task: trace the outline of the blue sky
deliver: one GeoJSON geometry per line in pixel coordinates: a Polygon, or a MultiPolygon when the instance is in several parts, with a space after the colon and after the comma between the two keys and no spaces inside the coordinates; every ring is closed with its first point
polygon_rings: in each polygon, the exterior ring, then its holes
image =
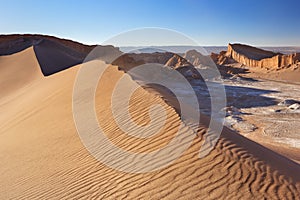
{"type": "Polygon", "coordinates": [[[2,0],[1,4],[0,21],[0,34],[21,33],[33,33],[48,34],[71,39],[90,44],[95,43],[101,44],[102,42],[119,33],[133,29],[145,27],[158,27],[176,30],[185,34],[196,40],[199,45],[226,45],[230,42],[238,42],[261,46],[300,46],[300,1],[294,0],[200,0],[175,0],[171,1],[165,0],[87,0],[52,0],[48,1],[20,0],[2,0]]]}

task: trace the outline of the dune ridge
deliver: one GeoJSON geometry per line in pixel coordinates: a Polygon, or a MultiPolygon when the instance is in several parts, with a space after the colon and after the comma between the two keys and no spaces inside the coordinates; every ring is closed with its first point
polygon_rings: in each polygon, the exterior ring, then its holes
{"type": "Polygon", "coordinates": [[[95,45],[87,45],[74,41],[67,39],[63,39],[52,36],[47,35],[35,34],[10,34],[8,35],[0,35],[0,55],[9,55],[23,50],[31,46],[33,46],[37,43],[42,40],[47,40],[57,42],[69,48],[71,48],[80,53],[87,54],[93,49],[97,46],[95,45]]]}
{"type": "MultiPolygon", "coordinates": [[[[73,85],[79,68],[91,63],[87,62],[47,77],[30,78],[30,87],[25,87],[21,89],[12,89],[19,98],[12,101],[7,101],[3,107],[3,97],[0,101],[0,108],[2,113],[11,113],[0,118],[0,160],[5,164],[0,165],[0,199],[76,199],[80,198],[135,199],[235,199],[297,199],[300,195],[300,179],[297,175],[300,169],[299,165],[225,128],[220,139],[213,151],[203,159],[198,159],[198,153],[202,142],[202,138],[206,131],[204,119],[193,143],[183,155],[171,165],[161,170],[143,174],[133,174],[121,172],[107,167],[93,158],[84,147],[77,134],[72,114],[72,97],[73,85]]],[[[96,111],[99,123],[104,126],[108,137],[116,144],[128,150],[139,152],[152,151],[167,144],[176,131],[180,122],[180,117],[172,106],[166,104],[163,100],[153,93],[141,88],[135,92],[131,99],[130,110],[134,121],[141,124],[149,124],[148,109],[151,104],[161,104],[167,111],[167,121],[160,135],[146,140],[139,140],[124,136],[123,132],[116,126],[110,110],[111,94],[113,86],[124,74],[117,66],[109,66],[99,84],[96,95],[96,111]]],[[[19,65],[8,60],[15,60],[27,67],[36,67],[37,60],[33,55],[33,47],[19,53],[6,57],[0,57],[0,67],[5,67],[12,70],[16,69],[19,65]],[[3,58],[7,62],[1,62],[3,58]]],[[[127,84],[135,84],[130,79],[127,84]]],[[[9,73],[22,73],[17,70],[9,73]]],[[[20,79],[26,79],[20,75],[20,79]]]]}
{"type": "Polygon", "coordinates": [[[118,48],[111,45],[98,46],[96,45],[87,45],[67,39],[63,39],[51,36],[46,35],[30,34],[14,34],[10,35],[0,35],[0,55],[10,55],[24,50],[28,48],[33,47],[43,74],[46,76],[59,72],[75,65],[82,63],[86,57],[96,46],[104,52],[108,52],[117,54],[121,54],[118,48]]]}

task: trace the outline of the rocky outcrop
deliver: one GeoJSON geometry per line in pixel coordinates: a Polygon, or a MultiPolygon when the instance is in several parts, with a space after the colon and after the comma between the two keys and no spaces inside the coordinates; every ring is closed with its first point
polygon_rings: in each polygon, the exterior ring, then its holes
{"type": "Polygon", "coordinates": [[[187,60],[192,64],[195,66],[211,66],[215,65],[211,57],[210,56],[206,56],[195,50],[190,50],[186,52],[183,57],[187,60]]]}
{"type": "Polygon", "coordinates": [[[125,71],[129,71],[131,69],[140,65],[151,63],[160,64],[166,66],[167,66],[178,71],[183,74],[186,78],[200,79],[201,77],[199,73],[192,64],[182,57],[177,54],[169,52],[157,52],[153,53],[138,53],[140,54],[132,53],[128,53],[124,54],[116,59],[116,60],[111,63],[120,67],[119,68],[125,71]]]}
{"type": "Polygon", "coordinates": [[[300,53],[296,53],[288,55],[284,55],[279,53],[275,53],[270,51],[263,50],[258,48],[246,45],[240,44],[228,44],[228,49],[225,55],[227,58],[231,58],[240,63],[247,66],[251,67],[270,68],[274,68],[276,69],[285,67],[298,63],[300,60],[300,53]]]}
{"type": "Polygon", "coordinates": [[[226,56],[227,51],[226,53],[226,51],[222,51],[218,54],[212,53],[211,56],[212,60],[217,64],[221,65],[228,64],[236,63],[236,61],[230,57],[226,56]]]}
{"type": "Polygon", "coordinates": [[[165,64],[165,65],[176,69],[176,68],[184,66],[191,66],[191,62],[190,64],[187,60],[176,54],[174,54],[165,64]]]}

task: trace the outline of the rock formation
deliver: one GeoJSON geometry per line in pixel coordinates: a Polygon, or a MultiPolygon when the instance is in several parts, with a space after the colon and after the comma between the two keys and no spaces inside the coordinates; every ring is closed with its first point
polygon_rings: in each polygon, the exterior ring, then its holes
{"type": "Polygon", "coordinates": [[[218,54],[212,53],[211,56],[212,60],[217,64],[221,65],[225,64],[229,64],[236,63],[236,61],[230,57],[226,56],[227,51],[226,53],[226,51],[222,51],[218,54]]]}
{"type": "Polygon", "coordinates": [[[190,50],[186,52],[183,57],[195,66],[211,66],[215,65],[211,57],[210,56],[206,56],[195,50],[190,50]]]}
{"type": "MultiPolygon", "coordinates": [[[[275,53],[270,51],[263,50],[258,48],[246,45],[240,44],[230,44],[229,43],[227,52],[223,55],[223,59],[226,58],[225,57],[234,59],[236,61],[244,65],[251,67],[270,68],[277,69],[287,67],[294,64],[298,63],[300,60],[300,53],[295,53],[288,55],[284,55],[279,53],[275,53]]],[[[223,64],[225,61],[223,60],[223,64]]]]}
{"type": "Polygon", "coordinates": [[[188,78],[200,79],[201,77],[200,75],[193,65],[184,58],[180,56],[177,54],[169,52],[157,52],[153,53],[138,53],[140,54],[132,53],[128,53],[124,54],[116,59],[116,60],[111,63],[119,66],[119,68],[125,71],[128,71],[133,68],[140,65],[152,63],[156,64],[160,64],[169,67],[178,71],[188,78]]]}

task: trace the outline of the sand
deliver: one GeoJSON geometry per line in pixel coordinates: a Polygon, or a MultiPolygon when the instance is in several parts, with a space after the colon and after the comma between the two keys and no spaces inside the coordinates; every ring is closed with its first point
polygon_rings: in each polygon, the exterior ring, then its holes
{"type": "MultiPolygon", "coordinates": [[[[0,199],[94,199],[98,198],[115,199],[250,199],[295,199],[300,197],[300,188],[299,165],[225,128],[219,141],[213,151],[206,158],[199,159],[198,155],[202,142],[202,136],[206,133],[205,120],[199,129],[198,136],[182,156],[169,166],[157,171],[138,174],[121,172],[111,168],[97,161],[84,147],[77,133],[73,119],[72,108],[72,91],[79,65],[47,77],[43,77],[34,54],[33,47],[19,53],[4,57],[0,57],[0,69],[6,71],[4,76],[1,70],[1,89],[0,110],[2,114],[0,120],[0,174],[1,178],[0,187],[0,199]]],[[[113,86],[124,74],[115,66],[110,66],[100,82],[96,95],[96,108],[99,124],[104,125],[107,135],[114,144],[135,152],[149,152],[160,148],[170,141],[181,123],[180,118],[173,108],[156,95],[142,88],[136,91],[131,99],[130,110],[134,120],[142,126],[150,122],[147,112],[150,105],[159,104],[165,108],[167,115],[167,120],[160,134],[145,140],[124,136],[112,118],[109,104],[113,86]]],[[[136,83],[129,78],[126,84],[131,85],[136,83]]],[[[86,99],[83,94],[82,100],[86,99]]]]}

